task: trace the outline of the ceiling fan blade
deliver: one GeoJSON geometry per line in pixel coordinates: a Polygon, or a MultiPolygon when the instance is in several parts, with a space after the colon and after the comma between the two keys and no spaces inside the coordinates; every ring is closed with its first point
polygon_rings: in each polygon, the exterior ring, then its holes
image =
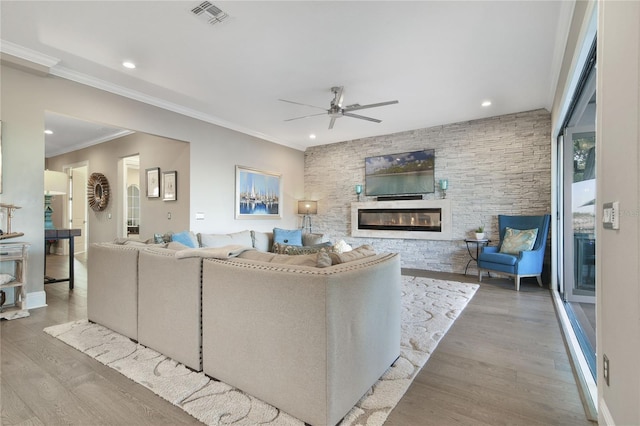
{"type": "Polygon", "coordinates": [[[328,128],[330,131],[334,126],[336,119],[335,117],[332,117],[328,128]]]}
{"type": "Polygon", "coordinates": [[[320,109],[326,111],[328,110],[325,108],[320,107],[302,103],[297,102],[288,100],[281,99],[277,99],[280,101],[293,104],[305,106],[320,109]]]}
{"type": "Polygon", "coordinates": [[[286,121],[291,121],[300,119],[304,119],[308,118],[327,114],[325,111],[324,113],[320,113],[309,115],[298,117],[287,119],[283,120],[286,121]]]}
{"type": "Polygon", "coordinates": [[[399,103],[398,99],[393,101],[389,101],[372,104],[364,105],[356,105],[348,106],[344,108],[344,111],[347,112],[358,110],[383,106],[399,103]]]}
{"type": "Polygon", "coordinates": [[[378,123],[382,122],[381,121],[381,120],[364,116],[359,115],[346,112],[343,112],[343,115],[346,116],[354,118],[361,119],[378,123]]]}

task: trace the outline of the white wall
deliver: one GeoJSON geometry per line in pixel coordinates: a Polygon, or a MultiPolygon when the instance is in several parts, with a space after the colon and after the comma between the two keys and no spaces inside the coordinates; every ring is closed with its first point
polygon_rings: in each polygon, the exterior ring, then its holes
{"type": "Polygon", "coordinates": [[[597,193],[598,219],[601,219],[603,202],[620,201],[620,230],[607,230],[600,227],[597,239],[597,337],[599,416],[600,425],[612,420],[618,425],[640,424],[640,271],[640,101],[640,2],[601,1],[598,5],[597,114],[597,170],[598,182],[597,193]],[[606,385],[603,378],[601,361],[604,354],[610,359],[610,385],[606,385]]]}
{"type": "Polygon", "coordinates": [[[43,278],[44,231],[43,208],[44,133],[44,117],[47,110],[81,119],[188,142],[190,143],[190,226],[193,231],[224,232],[248,229],[270,230],[274,227],[297,227],[299,219],[296,213],[295,200],[303,197],[304,169],[304,156],[302,152],[230,130],[59,78],[28,73],[2,64],[0,71],[0,118],[3,122],[3,187],[2,202],[10,202],[22,206],[14,221],[14,229],[26,232],[23,240],[31,243],[31,250],[27,286],[29,307],[44,303],[43,278]],[[279,220],[234,220],[235,165],[242,165],[281,173],[283,180],[283,218],[279,220]],[[202,221],[195,221],[195,212],[203,212],[207,218],[202,221]]]}
{"type": "MultiPolygon", "coordinates": [[[[140,203],[141,222],[139,238],[143,241],[152,238],[155,233],[178,232],[189,229],[190,219],[190,144],[188,143],[137,132],[132,134],[106,142],[47,159],[46,163],[49,170],[62,171],[65,166],[85,162],[88,166],[88,176],[95,172],[102,173],[108,179],[111,192],[108,206],[102,211],[88,210],[88,231],[89,243],[111,241],[119,236],[118,231],[125,224],[123,194],[123,185],[120,180],[118,164],[123,157],[140,154],[140,172],[135,174],[135,181],[139,186],[141,192],[140,203]],[[162,197],[158,198],[146,198],[146,176],[145,169],[159,167],[161,173],[168,171],[177,171],[177,201],[163,201],[162,197]],[[166,214],[171,212],[171,220],[166,214]]],[[[54,215],[62,211],[61,207],[54,215]]]]}

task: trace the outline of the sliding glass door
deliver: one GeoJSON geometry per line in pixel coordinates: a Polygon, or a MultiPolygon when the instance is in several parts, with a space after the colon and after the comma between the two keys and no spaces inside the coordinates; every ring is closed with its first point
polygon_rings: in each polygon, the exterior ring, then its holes
{"type": "Polygon", "coordinates": [[[596,80],[595,51],[583,74],[557,144],[558,194],[558,204],[559,208],[557,241],[558,253],[558,288],[564,300],[564,306],[594,379],[596,375],[596,360],[595,356],[596,340],[595,328],[596,284],[596,224],[595,219],[596,197],[596,176],[595,172],[596,156],[596,80]]]}

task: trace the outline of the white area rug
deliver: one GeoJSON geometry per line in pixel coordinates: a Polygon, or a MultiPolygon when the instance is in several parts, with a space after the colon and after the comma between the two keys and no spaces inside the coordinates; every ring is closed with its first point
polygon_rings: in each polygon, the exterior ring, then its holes
{"type": "MultiPolygon", "coordinates": [[[[304,425],[301,421],[243,392],[223,383],[211,379],[202,373],[196,373],[168,358],[104,327],[82,320],[46,328],[44,331],[108,366],[115,369],[208,425],[304,425]]],[[[374,426],[383,424],[391,411],[402,397],[439,342],[476,292],[478,285],[416,277],[402,276],[402,330],[401,355],[399,359],[344,418],[340,426],[361,425],[374,426]]]]}

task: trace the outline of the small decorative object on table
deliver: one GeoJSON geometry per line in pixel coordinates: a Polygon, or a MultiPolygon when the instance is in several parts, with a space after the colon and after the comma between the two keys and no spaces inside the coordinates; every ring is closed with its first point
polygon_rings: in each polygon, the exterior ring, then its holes
{"type": "Polygon", "coordinates": [[[484,230],[484,226],[480,225],[475,231],[475,238],[478,240],[483,240],[485,237],[484,230]]]}

